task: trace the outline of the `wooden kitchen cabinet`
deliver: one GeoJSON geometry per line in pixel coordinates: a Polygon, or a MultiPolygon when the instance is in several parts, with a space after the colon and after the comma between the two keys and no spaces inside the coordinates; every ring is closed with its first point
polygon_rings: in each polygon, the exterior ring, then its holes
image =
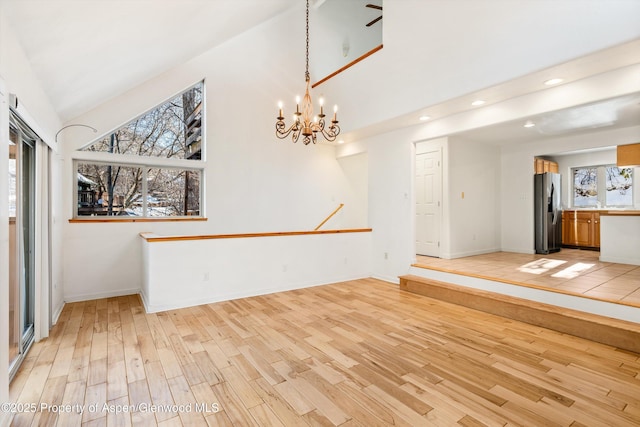
{"type": "Polygon", "coordinates": [[[563,238],[562,243],[566,246],[599,249],[600,245],[600,213],[592,211],[583,211],[569,210],[563,212],[562,222],[563,232],[563,238]]]}
{"type": "Polygon", "coordinates": [[[556,162],[540,158],[534,158],[534,170],[536,174],[544,173],[545,172],[549,172],[558,173],[558,165],[556,162]]]}

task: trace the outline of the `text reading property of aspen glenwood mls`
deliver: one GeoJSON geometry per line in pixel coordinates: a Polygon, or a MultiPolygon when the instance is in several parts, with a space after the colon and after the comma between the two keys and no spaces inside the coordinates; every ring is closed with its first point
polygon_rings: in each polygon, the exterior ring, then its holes
{"type": "Polygon", "coordinates": [[[0,404],[0,411],[11,413],[31,413],[40,412],[63,413],[72,413],[81,414],[86,412],[93,413],[111,413],[115,414],[130,413],[173,413],[177,414],[182,413],[216,413],[220,411],[220,406],[217,402],[209,403],[168,404],[164,405],[160,404],[141,403],[133,405],[121,405],[105,403],[81,404],[51,404],[44,402],[39,403],[4,403],[0,404]]]}

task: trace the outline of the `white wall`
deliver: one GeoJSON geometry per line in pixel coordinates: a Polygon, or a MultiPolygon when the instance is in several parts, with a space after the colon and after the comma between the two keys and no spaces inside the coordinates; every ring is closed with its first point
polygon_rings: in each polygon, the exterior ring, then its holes
{"type": "MultiPolygon", "coordinates": [[[[9,94],[17,94],[20,108],[28,122],[49,145],[56,147],[54,135],[61,126],[59,119],[45,95],[36,76],[32,72],[28,61],[14,35],[12,27],[5,17],[2,4],[0,6],[0,142],[0,200],[8,200],[8,170],[8,129],[9,107],[7,98],[9,94]]],[[[0,203],[0,275],[0,313],[8,314],[8,273],[9,269],[8,234],[8,211],[6,203],[0,203]]],[[[0,367],[0,402],[8,402],[8,316],[4,315],[0,317],[0,367]]],[[[61,309],[62,296],[62,287],[60,286],[51,294],[57,310],[61,309]]],[[[53,271],[60,271],[61,253],[53,253],[53,271]]],[[[0,426],[8,422],[8,413],[0,412],[0,426]]],[[[60,277],[54,273],[53,279],[59,284],[60,277]]],[[[59,192],[52,194],[54,203],[59,192]]],[[[54,235],[57,228],[54,224],[54,235]]]]}
{"type": "Polygon", "coordinates": [[[415,237],[413,233],[414,209],[413,185],[414,155],[415,150],[412,139],[403,131],[385,134],[366,140],[369,160],[369,215],[370,225],[373,229],[372,252],[372,264],[373,276],[385,280],[398,283],[398,275],[407,273],[410,262],[415,258],[415,237]]]}
{"type": "MultiPolygon", "coordinates": [[[[62,126],[59,118],[53,109],[40,84],[38,79],[31,70],[29,62],[13,32],[11,24],[7,22],[0,5],[0,78],[5,79],[6,89],[6,94],[17,94],[19,105],[18,111],[27,122],[54,151],[51,164],[50,177],[55,190],[55,183],[60,179],[60,164],[56,152],[58,145],[55,139],[55,134],[62,126]]],[[[53,251],[52,270],[53,289],[51,294],[53,312],[59,312],[62,308],[62,286],[61,279],[62,251],[53,251]]],[[[61,225],[59,221],[60,192],[54,190],[51,196],[53,207],[52,215],[54,219],[52,231],[53,239],[52,243],[54,249],[59,248],[60,243],[61,225]]],[[[0,174],[0,186],[7,187],[6,174],[0,174]]],[[[7,162],[3,157],[0,161],[3,165],[7,162]]],[[[2,127],[8,127],[8,123],[2,123],[2,127]]],[[[0,262],[5,262],[4,257],[0,262]]]]}
{"type": "Polygon", "coordinates": [[[504,82],[640,37],[640,29],[637,18],[640,14],[640,2],[633,0],[604,1],[565,0],[552,2],[532,0],[515,1],[503,0],[465,0],[449,1],[427,0],[384,1],[383,49],[341,74],[318,87],[331,101],[339,104],[343,123],[349,123],[351,129],[359,129],[504,82]]]}
{"type": "MultiPolygon", "coordinates": [[[[366,27],[367,23],[381,15],[382,11],[365,7],[368,1],[364,0],[325,0],[321,6],[310,10],[310,70],[312,83],[322,79],[382,44],[382,30],[383,22],[380,21],[370,27],[366,27]],[[346,43],[347,49],[342,49],[346,43]]],[[[329,98],[326,102],[332,102],[329,98]]]]}
{"type": "MultiPolygon", "coordinates": [[[[9,263],[10,244],[9,227],[9,214],[8,203],[0,203],[0,225],[2,232],[0,232],[0,313],[4,313],[0,319],[0,366],[4,367],[0,372],[0,402],[9,402],[9,377],[8,373],[9,359],[9,288],[11,267],[9,263]]],[[[9,141],[9,110],[6,89],[4,81],[0,75],[0,142],[0,188],[0,200],[9,200],[8,170],[9,146],[4,141],[9,141]]],[[[9,413],[0,410],[0,426],[9,425],[9,413]]]]}
{"type": "MultiPolygon", "coordinates": [[[[398,282],[398,276],[407,273],[409,266],[415,259],[415,210],[414,183],[415,143],[431,144],[443,151],[443,177],[441,247],[441,257],[451,258],[495,251],[500,249],[500,151],[498,147],[466,141],[459,138],[438,138],[422,142],[420,129],[416,127],[388,133],[359,141],[361,151],[366,149],[369,159],[369,212],[370,224],[373,229],[372,258],[373,276],[392,282],[398,282]],[[465,191],[465,198],[460,196],[465,191]]],[[[350,147],[346,146],[338,149],[338,154],[349,152],[350,147]]]]}
{"type": "Polygon", "coordinates": [[[306,287],[340,282],[369,276],[371,269],[371,232],[363,232],[301,235],[249,237],[245,238],[166,241],[143,241],[144,277],[141,294],[147,311],[153,312],[306,287]]]}
{"type": "MultiPolygon", "coordinates": [[[[342,216],[341,223],[345,225],[345,228],[357,227],[363,223],[368,224],[368,197],[369,193],[368,182],[368,159],[367,152],[338,158],[338,162],[345,176],[347,187],[343,190],[347,191],[349,198],[354,202],[353,206],[345,211],[342,210],[338,212],[337,217],[342,216]]],[[[332,228],[332,221],[330,220],[324,228],[332,228]]]]}
{"type": "Polygon", "coordinates": [[[81,128],[71,129],[65,133],[64,168],[65,220],[73,215],[72,196],[75,189],[72,161],[74,151],[115,128],[196,82],[205,78],[205,192],[205,222],[184,222],[64,224],[64,280],[66,301],[138,292],[142,284],[140,231],[154,232],[159,235],[210,234],[312,230],[342,202],[346,206],[322,228],[367,228],[366,201],[358,192],[364,186],[349,177],[365,172],[363,160],[346,168],[337,160],[333,146],[293,144],[290,139],[280,140],[274,135],[278,99],[285,100],[285,116],[292,111],[287,102],[304,88],[304,57],[294,47],[274,56],[272,46],[292,46],[291,40],[298,40],[304,53],[304,41],[291,37],[304,31],[304,22],[286,15],[238,37],[104,104],[73,121],[98,128],[98,135],[81,128]]]}
{"type": "Polygon", "coordinates": [[[449,154],[448,158],[449,170],[447,178],[449,182],[450,242],[450,253],[442,255],[446,258],[455,258],[493,252],[500,249],[500,152],[498,147],[452,137],[449,141],[449,154]]]}

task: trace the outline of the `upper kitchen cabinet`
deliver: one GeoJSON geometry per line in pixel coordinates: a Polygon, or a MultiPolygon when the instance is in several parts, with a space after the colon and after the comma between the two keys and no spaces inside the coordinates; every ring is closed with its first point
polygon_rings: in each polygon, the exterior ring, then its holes
{"type": "Polygon", "coordinates": [[[537,174],[548,172],[558,173],[559,168],[557,163],[553,161],[541,158],[536,157],[534,160],[534,173],[537,174]]]}

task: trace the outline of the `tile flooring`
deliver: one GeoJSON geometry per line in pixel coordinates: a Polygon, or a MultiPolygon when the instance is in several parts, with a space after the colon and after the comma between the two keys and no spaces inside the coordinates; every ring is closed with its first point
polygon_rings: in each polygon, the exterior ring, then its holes
{"type": "Polygon", "coordinates": [[[520,285],[553,290],[564,293],[581,295],[586,297],[640,307],[640,266],[599,261],[599,252],[564,248],[559,252],[546,255],[498,252],[456,259],[443,259],[417,255],[416,266],[481,277],[520,285]]]}

